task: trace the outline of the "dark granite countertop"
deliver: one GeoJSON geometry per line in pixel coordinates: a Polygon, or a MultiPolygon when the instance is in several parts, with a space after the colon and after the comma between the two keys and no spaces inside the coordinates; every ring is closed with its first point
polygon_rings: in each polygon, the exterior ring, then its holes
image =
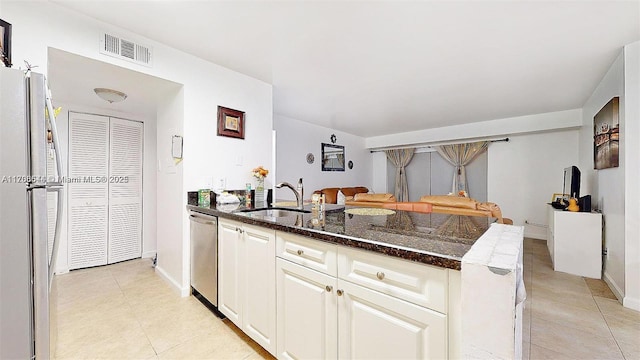
{"type": "MultiPolygon", "coordinates": [[[[491,218],[455,215],[435,213],[427,214],[394,210],[396,214],[386,215],[356,215],[345,213],[345,209],[358,208],[338,205],[325,205],[324,222],[318,212],[302,213],[296,216],[269,217],[243,212],[248,207],[237,205],[218,205],[212,204],[209,208],[195,205],[187,205],[187,209],[232,220],[310,237],[318,240],[377,252],[409,260],[457,270],[461,269],[461,259],[495,219],[491,218]]],[[[308,204],[304,209],[311,210],[308,204]]]]}

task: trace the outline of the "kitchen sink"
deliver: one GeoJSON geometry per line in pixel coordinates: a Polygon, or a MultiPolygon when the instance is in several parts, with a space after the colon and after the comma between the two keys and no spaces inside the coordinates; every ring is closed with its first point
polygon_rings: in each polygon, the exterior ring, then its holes
{"type": "Polygon", "coordinates": [[[310,213],[310,210],[303,210],[292,208],[279,208],[266,208],[248,209],[239,211],[239,214],[244,215],[250,216],[275,217],[283,217],[294,216],[306,213],[310,213]]]}

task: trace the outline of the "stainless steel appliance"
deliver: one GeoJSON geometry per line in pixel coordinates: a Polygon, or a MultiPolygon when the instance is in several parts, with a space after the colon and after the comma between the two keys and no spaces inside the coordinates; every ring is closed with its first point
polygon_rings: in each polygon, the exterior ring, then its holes
{"type": "Polygon", "coordinates": [[[217,309],[218,303],[217,275],[218,257],[217,221],[216,217],[192,211],[190,211],[190,225],[191,281],[192,292],[197,298],[199,294],[217,309]]]}
{"type": "Polygon", "coordinates": [[[50,312],[50,302],[55,300],[55,296],[50,296],[51,291],[55,291],[53,284],[53,272],[57,250],[63,202],[62,177],[47,172],[47,158],[53,154],[59,174],[62,167],[58,138],[49,92],[43,75],[9,68],[0,68],[0,300],[0,359],[47,359],[54,356],[55,335],[56,327],[50,312]],[[47,198],[48,193],[57,193],[57,208],[53,243],[49,245],[47,198]]]}

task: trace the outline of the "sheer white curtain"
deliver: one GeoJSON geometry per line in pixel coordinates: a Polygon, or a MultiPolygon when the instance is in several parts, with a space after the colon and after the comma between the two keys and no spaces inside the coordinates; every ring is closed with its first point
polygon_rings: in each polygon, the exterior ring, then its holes
{"type": "Polygon", "coordinates": [[[407,149],[384,150],[387,158],[388,158],[396,168],[394,195],[398,201],[408,201],[408,189],[405,166],[410,163],[416,148],[411,148],[407,149]]]}
{"type": "Polygon", "coordinates": [[[487,149],[488,145],[488,141],[483,141],[479,142],[437,146],[436,149],[439,154],[449,162],[456,167],[453,178],[452,189],[452,193],[455,195],[462,191],[468,192],[468,186],[465,169],[465,166],[472,162],[476,157],[487,149]]]}

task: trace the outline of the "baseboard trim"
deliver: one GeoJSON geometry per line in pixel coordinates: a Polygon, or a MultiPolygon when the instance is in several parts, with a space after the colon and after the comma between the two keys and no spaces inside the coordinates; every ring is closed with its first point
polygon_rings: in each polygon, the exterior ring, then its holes
{"type": "Polygon", "coordinates": [[[524,237],[537,239],[542,240],[547,240],[547,232],[546,230],[542,231],[537,230],[539,231],[533,230],[531,226],[524,225],[524,237]]]}
{"type": "Polygon", "coordinates": [[[63,268],[58,268],[55,272],[56,275],[60,275],[65,274],[70,272],[70,269],[67,267],[63,268]]]}
{"type": "Polygon", "coordinates": [[[183,287],[170,276],[169,277],[168,273],[159,266],[156,266],[155,271],[166,281],[171,285],[172,289],[182,297],[188,297],[190,294],[190,286],[189,286],[185,288],[183,287]]]}
{"type": "Polygon", "coordinates": [[[606,271],[605,271],[603,275],[603,280],[607,283],[614,294],[618,300],[618,301],[622,302],[624,297],[623,292],[620,288],[606,271]]]}
{"type": "Polygon", "coordinates": [[[144,258],[152,258],[156,255],[156,251],[154,249],[153,251],[149,251],[142,253],[141,257],[144,258]]]}
{"type": "Polygon", "coordinates": [[[623,300],[623,306],[637,311],[640,311],[640,299],[628,297],[629,296],[625,296],[623,300]]]}

